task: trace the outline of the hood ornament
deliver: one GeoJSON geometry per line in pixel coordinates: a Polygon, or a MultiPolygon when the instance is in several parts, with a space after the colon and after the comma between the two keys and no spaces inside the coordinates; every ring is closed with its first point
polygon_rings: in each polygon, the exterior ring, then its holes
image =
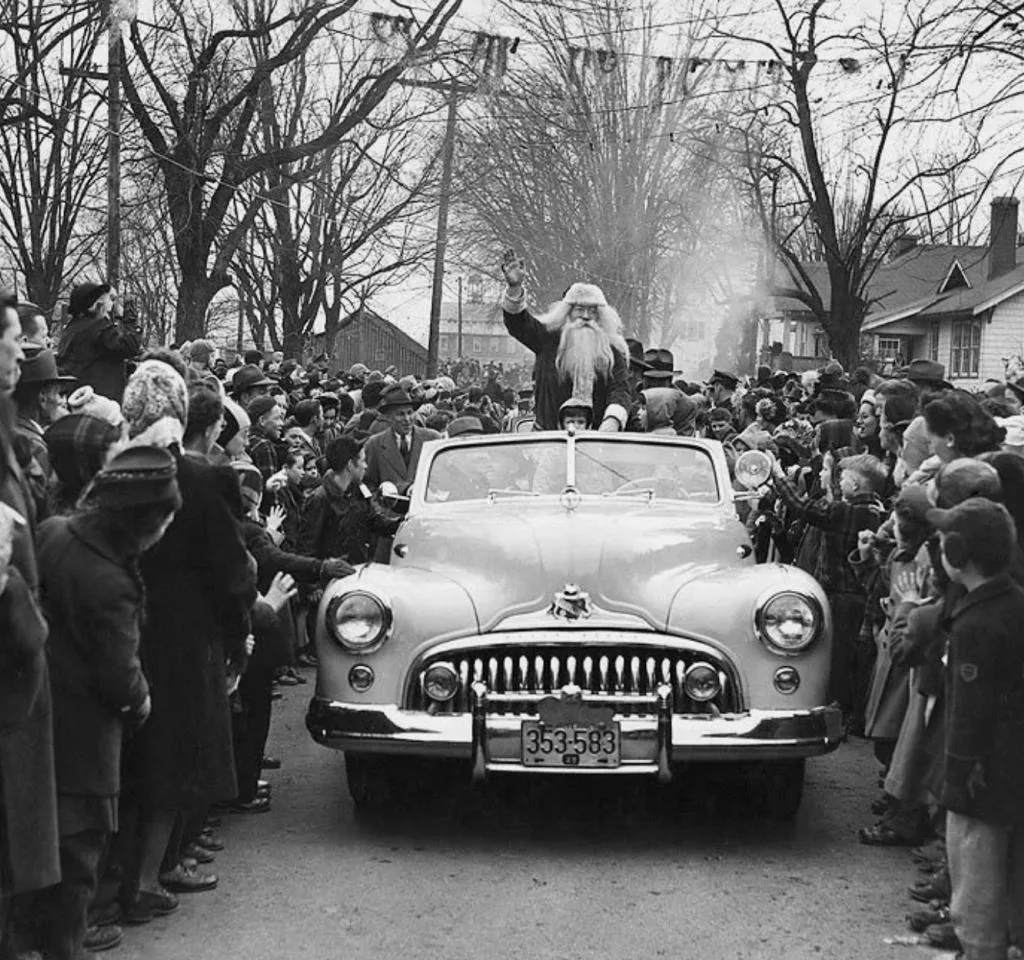
{"type": "Polygon", "coordinates": [[[571,621],[589,618],[592,614],[590,596],[586,593],[576,584],[567,583],[562,591],[556,593],[548,612],[550,616],[571,621]]]}

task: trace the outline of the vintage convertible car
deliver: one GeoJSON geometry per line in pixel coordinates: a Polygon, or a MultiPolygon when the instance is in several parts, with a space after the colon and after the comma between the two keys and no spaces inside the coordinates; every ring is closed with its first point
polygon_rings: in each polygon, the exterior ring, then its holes
{"type": "Polygon", "coordinates": [[[831,624],[828,602],[816,580],[794,567],[755,563],[721,445],[717,441],[633,434],[536,432],[435,441],[425,447],[390,564],[371,564],[329,586],[319,608],[316,635],[320,669],[306,724],[316,742],[345,751],[349,788],[357,807],[380,808],[412,788],[411,770],[444,758],[463,761],[477,779],[499,772],[535,773],[649,774],[665,781],[685,765],[705,761],[742,766],[749,802],[761,815],[794,817],[802,796],[805,759],[834,750],[842,736],[840,712],[824,703],[830,662],[831,624]]]}

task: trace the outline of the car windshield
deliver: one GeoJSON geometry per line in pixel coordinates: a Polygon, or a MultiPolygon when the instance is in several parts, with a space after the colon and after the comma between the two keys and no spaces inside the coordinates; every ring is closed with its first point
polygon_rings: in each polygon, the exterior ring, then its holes
{"type": "MultiPolygon", "coordinates": [[[[597,436],[576,440],[575,486],[581,495],[717,502],[720,496],[712,459],[702,448],[640,442],[626,443],[604,440],[597,436]]],[[[443,502],[557,495],[567,486],[567,442],[551,439],[526,443],[470,444],[443,449],[432,461],[424,498],[429,502],[443,502]]]]}

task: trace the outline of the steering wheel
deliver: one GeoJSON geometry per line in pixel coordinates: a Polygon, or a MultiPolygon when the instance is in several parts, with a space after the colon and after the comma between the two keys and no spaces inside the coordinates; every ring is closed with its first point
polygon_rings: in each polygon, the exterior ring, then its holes
{"type": "Polygon", "coordinates": [[[628,481],[615,490],[614,494],[626,493],[635,490],[653,489],[658,496],[660,491],[668,491],[665,498],[682,499],[689,499],[689,493],[681,484],[668,478],[663,477],[649,476],[635,479],[628,481]]]}

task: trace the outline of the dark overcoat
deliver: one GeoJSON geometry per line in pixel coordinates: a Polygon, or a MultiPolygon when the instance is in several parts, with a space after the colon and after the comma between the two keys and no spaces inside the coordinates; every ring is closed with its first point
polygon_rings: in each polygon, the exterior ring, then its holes
{"type": "Polygon", "coordinates": [[[143,797],[165,809],[195,800],[215,802],[234,798],[236,791],[225,661],[241,662],[256,588],[236,517],[240,516],[238,483],[231,468],[209,466],[178,455],[178,482],[183,505],[161,541],[142,558],[141,567],[146,589],[146,611],[141,636],[142,665],[150,686],[153,712],[132,747],[132,769],[143,797]]]}
{"type": "Polygon", "coordinates": [[[92,386],[96,393],[121,402],[127,379],[126,362],[140,355],[142,343],[139,331],[132,327],[121,327],[112,316],[101,318],[87,316],[72,318],[64,330],[57,351],[60,372],[76,377],[80,383],[92,386]]]}
{"type": "Polygon", "coordinates": [[[6,855],[3,872],[8,872],[14,893],[47,887],[59,881],[58,828],[53,746],[50,681],[45,651],[46,628],[37,604],[38,576],[34,544],[34,509],[10,446],[0,436],[0,456],[5,460],[0,487],[0,500],[21,514],[27,522],[16,528],[11,566],[12,576],[0,600],[0,814],[4,822],[0,830],[4,838],[0,856],[6,855]]]}
{"type": "Polygon", "coordinates": [[[119,794],[122,738],[125,721],[137,714],[149,693],[139,659],[139,623],[143,602],[141,580],[134,560],[118,552],[104,536],[94,517],[54,517],[40,525],[38,554],[43,608],[50,626],[48,649],[52,689],[57,791],[61,796],[114,798],[119,794]]]}

